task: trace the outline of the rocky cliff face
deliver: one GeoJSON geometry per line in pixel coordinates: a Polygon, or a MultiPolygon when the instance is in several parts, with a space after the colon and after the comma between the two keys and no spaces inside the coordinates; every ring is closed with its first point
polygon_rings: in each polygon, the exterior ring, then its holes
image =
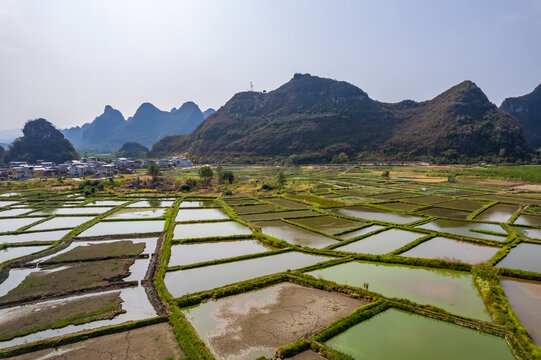
{"type": "Polygon", "coordinates": [[[527,141],[535,148],[541,148],[541,85],[539,85],[530,93],[523,96],[507,98],[503,102],[500,108],[510,114],[517,119],[524,132],[527,141]]]}

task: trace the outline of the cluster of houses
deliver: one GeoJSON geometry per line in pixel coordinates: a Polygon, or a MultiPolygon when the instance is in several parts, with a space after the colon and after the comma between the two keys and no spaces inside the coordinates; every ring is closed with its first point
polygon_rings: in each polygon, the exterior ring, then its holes
{"type": "MultiPolygon", "coordinates": [[[[78,160],[74,160],[59,164],[47,161],[39,160],[34,164],[29,164],[26,162],[13,161],[8,164],[0,165],[0,181],[5,180],[15,181],[18,180],[26,180],[34,178],[46,178],[62,176],[81,177],[90,177],[105,178],[112,177],[118,174],[131,174],[137,169],[147,168],[152,160],[119,158],[109,163],[97,160],[96,157],[92,156],[78,160]]],[[[160,168],[181,167],[189,167],[194,166],[194,161],[184,158],[174,157],[170,159],[159,159],[156,163],[160,168]]]]}

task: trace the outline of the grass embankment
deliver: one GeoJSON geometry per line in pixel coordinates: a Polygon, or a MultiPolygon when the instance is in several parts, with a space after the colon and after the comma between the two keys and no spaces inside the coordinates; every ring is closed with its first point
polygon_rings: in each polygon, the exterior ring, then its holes
{"type": "Polygon", "coordinates": [[[56,303],[39,305],[39,311],[25,312],[17,317],[12,317],[5,321],[0,325],[0,341],[6,341],[16,337],[24,336],[32,333],[48,329],[56,329],[64,327],[68,325],[77,325],[99,320],[111,319],[120,314],[125,312],[121,307],[122,300],[119,295],[119,292],[102,295],[84,297],[65,302],[60,306],[56,303]]]}

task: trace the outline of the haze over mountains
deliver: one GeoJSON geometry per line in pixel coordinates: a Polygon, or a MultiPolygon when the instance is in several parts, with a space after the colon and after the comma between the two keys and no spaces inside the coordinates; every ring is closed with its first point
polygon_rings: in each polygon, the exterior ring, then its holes
{"type": "Polygon", "coordinates": [[[378,156],[399,159],[439,158],[446,161],[463,161],[467,159],[486,159],[497,158],[514,160],[528,158],[532,152],[516,119],[490,102],[484,93],[472,81],[464,81],[429,101],[419,102],[408,100],[392,104],[372,100],[364,91],[348,83],[304,74],[296,74],[291,80],[277,89],[268,93],[242,92],[235,95],[215,113],[202,122],[193,132],[187,135],[168,136],[155,144],[150,152],[153,156],[187,152],[190,157],[209,160],[255,161],[278,157],[291,157],[298,162],[313,162],[330,161],[332,157],[344,151],[349,157],[378,156]]]}
{"type": "Polygon", "coordinates": [[[173,134],[188,134],[209,115],[213,113],[214,109],[209,109],[204,112],[193,102],[186,102],[178,109],[174,108],[170,111],[163,111],[149,103],[143,103],[132,117],[125,119],[121,112],[108,105],[104,108],[104,112],[89,123],[79,126],[61,130],[65,137],[70,140],[78,150],[105,152],[118,150],[125,142],[136,142],[149,147],[165,136],[173,134]]]}

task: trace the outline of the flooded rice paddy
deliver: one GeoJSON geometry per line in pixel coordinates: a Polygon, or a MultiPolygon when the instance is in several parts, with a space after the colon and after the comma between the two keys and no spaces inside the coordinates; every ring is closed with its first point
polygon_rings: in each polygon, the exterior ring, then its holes
{"type": "Polygon", "coordinates": [[[470,213],[465,211],[442,208],[434,207],[432,208],[431,208],[419,211],[419,213],[430,216],[434,216],[439,217],[457,219],[466,219],[470,213]]]}
{"type": "Polygon", "coordinates": [[[64,228],[73,228],[78,226],[95,218],[92,216],[64,216],[62,217],[55,217],[38,224],[30,227],[28,230],[36,231],[39,230],[50,230],[64,228]]]}
{"type": "Polygon", "coordinates": [[[0,249],[0,263],[17,258],[33,254],[46,249],[49,246],[24,246],[20,247],[9,247],[0,249]]]}
{"type": "Polygon", "coordinates": [[[242,235],[248,235],[252,234],[250,229],[234,221],[223,221],[225,222],[206,223],[178,224],[175,226],[173,238],[179,240],[197,238],[226,237],[242,235]]]}
{"type": "Polygon", "coordinates": [[[537,282],[517,279],[504,278],[500,282],[509,303],[532,338],[537,346],[541,346],[541,283],[537,282]]]}
{"type": "Polygon", "coordinates": [[[175,221],[178,222],[195,221],[218,220],[225,220],[229,218],[222,209],[180,209],[176,217],[175,221]]]}
{"type": "Polygon", "coordinates": [[[417,227],[420,228],[458,235],[467,237],[498,241],[498,242],[507,240],[505,230],[498,225],[494,224],[470,222],[455,220],[439,219],[417,227]],[[478,230],[487,231],[503,234],[501,236],[497,235],[478,232],[478,230]]]}
{"type": "Polygon", "coordinates": [[[306,267],[317,263],[326,261],[332,258],[312,255],[296,252],[288,252],[263,257],[203,267],[168,272],[165,276],[165,283],[170,293],[175,297],[180,297],[188,294],[212,289],[242,281],[282,272],[288,269],[296,269],[306,267]]]}
{"type": "Polygon", "coordinates": [[[372,359],[377,360],[398,359],[411,360],[424,359],[428,360],[433,359],[451,360],[460,359],[466,360],[491,359],[512,360],[514,358],[504,338],[483,333],[476,330],[449,323],[394,309],[388,309],[348,329],[342,333],[328,340],[325,344],[331,348],[347,354],[357,359],[372,359]]]}
{"type": "Polygon", "coordinates": [[[183,311],[202,339],[217,359],[254,359],[261,356],[272,357],[276,348],[326,328],[334,321],[353,312],[357,308],[365,304],[365,302],[342,295],[288,283],[283,283],[266,288],[204,303],[198,306],[183,311]]]}
{"type": "Polygon", "coordinates": [[[225,240],[215,242],[196,243],[173,245],[171,248],[171,254],[169,262],[169,266],[187,265],[209,261],[265,252],[274,249],[256,240],[235,240],[231,241],[225,240]]]}
{"type": "Polygon", "coordinates": [[[143,221],[105,221],[99,222],[77,236],[82,237],[114,235],[126,234],[149,233],[162,232],[164,227],[164,220],[145,220],[143,221]]]}
{"type": "Polygon", "coordinates": [[[417,233],[396,229],[389,229],[374,235],[369,236],[362,239],[343,246],[336,247],[335,250],[376,255],[380,255],[388,253],[398,249],[426,235],[417,233]]]}
{"type": "Polygon", "coordinates": [[[373,220],[385,222],[391,222],[399,224],[404,224],[413,222],[423,219],[420,217],[416,217],[408,215],[397,213],[389,212],[382,210],[374,208],[363,206],[354,206],[352,207],[333,209],[333,211],[336,211],[341,214],[361,219],[369,220],[373,220]]]}
{"type": "Polygon", "coordinates": [[[32,212],[32,215],[92,215],[96,215],[104,213],[110,210],[112,208],[104,207],[75,207],[73,208],[67,207],[63,208],[45,208],[32,212]]]}
{"type": "Polygon", "coordinates": [[[29,217],[25,218],[16,218],[4,219],[0,219],[0,232],[12,232],[32,224],[36,222],[44,219],[44,217],[29,217]]]}
{"type": "Polygon", "coordinates": [[[484,211],[474,219],[481,221],[498,222],[506,222],[510,219],[514,212],[518,210],[518,207],[515,205],[497,204],[484,211]]]}
{"type": "Polygon", "coordinates": [[[440,237],[435,237],[416,246],[415,247],[400,254],[403,256],[444,260],[454,262],[460,262],[472,264],[488,260],[494,256],[499,249],[496,247],[481,245],[473,243],[440,237]]]}
{"type": "Polygon", "coordinates": [[[352,231],[350,232],[339,235],[338,237],[345,240],[348,240],[365,235],[369,233],[383,229],[385,227],[378,225],[371,225],[361,229],[352,231]]]}
{"type": "Polygon", "coordinates": [[[30,232],[26,232],[18,234],[10,235],[0,235],[0,244],[9,243],[21,243],[39,241],[44,241],[51,242],[58,241],[70,232],[72,230],[58,230],[54,231],[46,231],[30,232]]]}
{"type": "Polygon", "coordinates": [[[257,214],[242,215],[243,218],[250,221],[274,220],[283,219],[290,219],[304,217],[321,215],[315,211],[309,210],[299,210],[297,211],[291,211],[269,212],[257,214]]]}
{"type": "Polygon", "coordinates": [[[511,249],[509,253],[497,264],[497,267],[503,267],[534,272],[541,273],[541,244],[521,243],[511,249]]]}
{"type": "Polygon", "coordinates": [[[211,207],[216,206],[216,203],[212,200],[185,200],[184,202],[183,200],[179,206],[180,208],[195,207],[211,207]]]}
{"type": "Polygon", "coordinates": [[[351,262],[307,273],[311,276],[361,288],[366,282],[370,291],[376,292],[388,297],[405,298],[421,304],[430,304],[441,308],[451,313],[485,321],[491,321],[486,308],[472,280],[472,276],[468,273],[444,269],[436,269],[401,265],[379,264],[364,262],[351,262]]]}
{"type": "Polygon", "coordinates": [[[155,218],[159,218],[164,217],[166,213],[166,209],[160,208],[145,209],[129,208],[121,209],[106,217],[106,219],[134,219],[155,218]]]}
{"type": "Polygon", "coordinates": [[[524,225],[529,226],[541,226],[541,216],[539,215],[534,215],[522,214],[515,220],[514,224],[524,225]]]}
{"type": "Polygon", "coordinates": [[[336,217],[328,216],[319,216],[315,217],[302,218],[290,220],[293,223],[323,232],[329,234],[334,234],[339,233],[355,228],[357,228],[363,224],[362,222],[354,221],[346,219],[336,217]]]}
{"type": "Polygon", "coordinates": [[[313,232],[285,222],[281,220],[273,220],[269,221],[263,221],[256,224],[261,227],[263,234],[271,236],[285,241],[291,244],[315,248],[321,248],[338,243],[337,241],[331,238],[321,234],[313,232]]]}

